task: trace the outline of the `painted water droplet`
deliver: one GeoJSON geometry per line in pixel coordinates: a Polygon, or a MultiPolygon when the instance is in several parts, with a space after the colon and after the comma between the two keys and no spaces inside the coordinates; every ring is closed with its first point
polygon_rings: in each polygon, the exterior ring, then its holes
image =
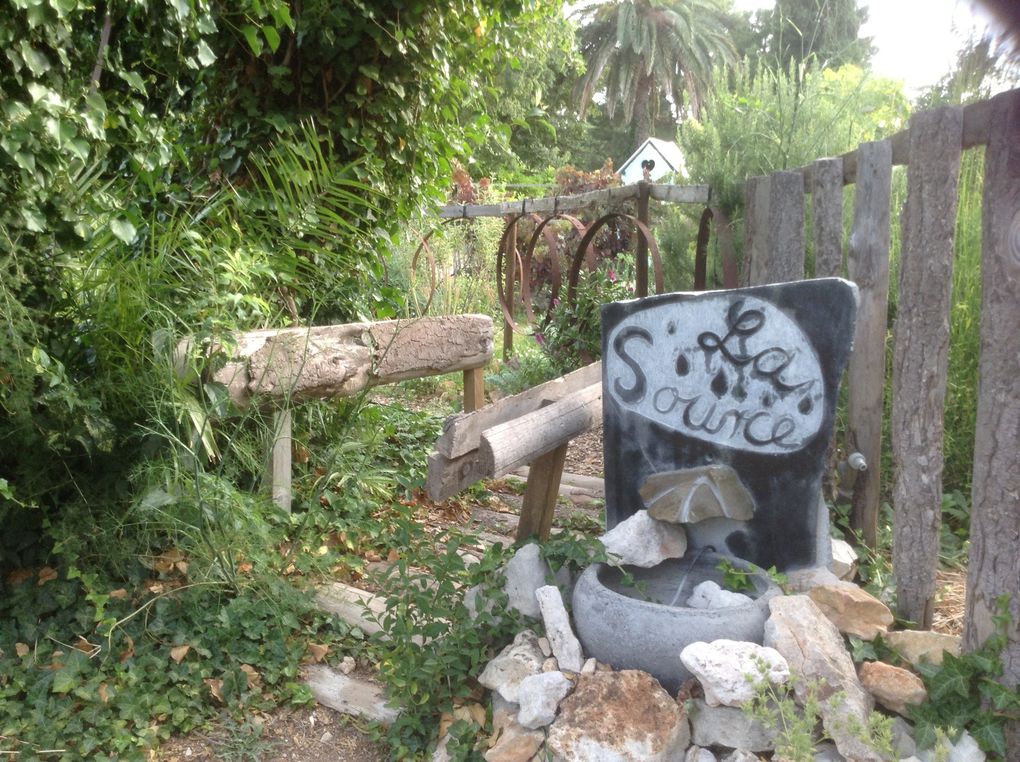
{"type": "Polygon", "coordinates": [[[810,397],[805,397],[798,403],[798,410],[801,414],[806,415],[810,413],[813,408],[813,403],[810,397]]]}
{"type": "Polygon", "coordinates": [[[736,385],[733,387],[732,394],[735,399],[740,402],[745,401],[748,395],[746,388],[744,385],[743,381],[738,381],[736,385]]]}
{"type": "Polygon", "coordinates": [[[667,326],[667,332],[671,335],[675,334],[676,330],[676,325],[675,321],[670,321],[667,326]]]}
{"type": "Polygon", "coordinates": [[[774,396],[770,393],[766,392],[761,397],[761,403],[764,408],[770,408],[774,404],[775,400],[774,396]]]}
{"type": "Polygon", "coordinates": [[[721,368],[710,384],[710,388],[717,398],[722,398],[729,389],[729,383],[725,373],[721,368]]]}
{"type": "Polygon", "coordinates": [[[676,362],[675,369],[678,376],[686,376],[690,370],[690,365],[688,360],[685,355],[682,353],[678,355],[676,362]]]}

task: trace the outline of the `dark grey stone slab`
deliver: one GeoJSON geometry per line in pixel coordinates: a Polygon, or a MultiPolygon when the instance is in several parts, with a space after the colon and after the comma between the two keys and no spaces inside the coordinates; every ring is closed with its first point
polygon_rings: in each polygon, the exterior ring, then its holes
{"type": "Polygon", "coordinates": [[[819,546],[828,519],[820,495],[826,452],[831,437],[839,382],[851,350],[858,291],[852,283],[832,278],[714,292],[670,294],[604,305],[602,312],[605,474],[608,529],[645,507],[640,491],[651,475],[658,491],[672,472],[714,464],[731,466],[755,501],[752,519],[711,518],[687,526],[692,549],[712,545],[719,552],[740,557],[765,567],[775,564],[780,570],[815,564],[828,553],[819,546]]]}

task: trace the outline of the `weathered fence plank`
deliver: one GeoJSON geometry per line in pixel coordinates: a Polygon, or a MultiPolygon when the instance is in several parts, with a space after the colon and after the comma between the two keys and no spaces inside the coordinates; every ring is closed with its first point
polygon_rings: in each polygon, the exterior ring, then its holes
{"type": "Polygon", "coordinates": [[[745,277],[748,285],[790,281],[804,278],[804,181],[799,172],[774,172],[766,177],[752,178],[748,181],[746,195],[748,205],[745,227],[745,277]]]}
{"type": "Polygon", "coordinates": [[[498,477],[516,468],[530,463],[540,456],[569,441],[601,419],[602,409],[602,388],[600,382],[569,395],[558,401],[528,414],[486,430],[481,437],[479,456],[490,476],[498,477]]]}
{"type": "Polygon", "coordinates": [[[547,540],[551,531],[568,444],[564,443],[551,451],[539,457],[530,468],[515,539],[519,542],[535,535],[541,542],[547,540]]]}
{"type": "Polygon", "coordinates": [[[843,173],[842,160],[838,158],[817,159],[811,166],[810,181],[810,192],[812,197],[813,237],[815,263],[814,276],[818,278],[827,277],[840,277],[843,273],[843,222],[842,218],[843,184],[842,179],[843,173]]]}
{"type": "Polygon", "coordinates": [[[891,434],[895,471],[893,491],[894,521],[893,565],[897,584],[897,609],[899,617],[926,629],[932,625],[938,559],[942,495],[944,405],[947,381],[954,240],[963,119],[961,107],[946,107],[914,114],[910,126],[910,159],[907,170],[908,194],[903,217],[903,242],[900,263],[900,281],[893,347],[893,395],[891,434]]]}
{"type": "MultiPolygon", "coordinates": [[[[968,576],[964,644],[969,651],[978,647],[995,631],[996,600],[1003,595],[1011,595],[1008,642],[1002,656],[1004,671],[1001,681],[1012,688],[1020,683],[1020,471],[1020,396],[1017,391],[1020,374],[1020,90],[993,98],[988,146],[986,150],[983,220],[981,347],[971,521],[971,546],[968,576]]],[[[1020,759],[1020,728],[1015,721],[1007,730],[1007,759],[1020,759]]]]}
{"type": "Polygon", "coordinates": [[[292,414],[290,408],[282,408],[276,412],[274,420],[274,440],[272,448],[271,471],[271,494],[273,502],[289,513],[291,509],[292,497],[292,414]]]}
{"type": "Polygon", "coordinates": [[[874,548],[877,542],[882,426],[885,371],[885,349],[889,276],[890,210],[892,148],[888,140],[861,144],[857,152],[857,182],[853,223],[848,250],[848,275],[861,289],[853,349],[848,370],[848,449],[864,454],[869,469],[858,474],[853,491],[851,525],[860,532],[866,545],[874,548]]]}

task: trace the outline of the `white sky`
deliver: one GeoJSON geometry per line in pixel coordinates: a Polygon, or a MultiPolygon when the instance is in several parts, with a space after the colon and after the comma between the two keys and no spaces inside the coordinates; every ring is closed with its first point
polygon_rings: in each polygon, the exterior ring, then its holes
{"type": "MultiPolygon", "coordinates": [[[[974,28],[984,29],[985,19],[974,12],[968,0],[859,0],[858,5],[869,9],[869,19],[861,31],[862,36],[871,36],[877,51],[872,60],[872,68],[879,74],[903,81],[909,96],[915,96],[920,89],[936,83],[950,68],[955,61],[956,55],[974,28]]],[[[774,6],[774,0],[734,0],[737,10],[753,10],[774,6]]]]}

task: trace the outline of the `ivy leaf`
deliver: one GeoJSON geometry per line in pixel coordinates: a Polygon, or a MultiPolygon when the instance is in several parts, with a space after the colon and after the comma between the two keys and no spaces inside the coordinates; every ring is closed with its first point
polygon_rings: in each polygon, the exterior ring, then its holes
{"type": "Polygon", "coordinates": [[[134,89],[143,95],[147,94],[144,82],[141,76],[137,72],[131,71],[121,71],[118,75],[134,89]]]}
{"type": "Polygon", "coordinates": [[[190,14],[191,8],[189,0],[173,0],[173,4],[178,17],[182,20],[186,19],[190,14]]]}
{"type": "Polygon", "coordinates": [[[111,232],[119,239],[126,244],[132,244],[137,236],[137,232],[133,224],[128,220],[124,218],[114,218],[110,223],[111,232]]]}
{"type": "Polygon", "coordinates": [[[968,697],[970,691],[969,682],[969,674],[965,663],[958,658],[954,657],[950,654],[946,654],[942,668],[933,682],[930,694],[932,702],[939,702],[956,695],[964,698],[968,697]]]}
{"type": "Polygon", "coordinates": [[[255,56],[259,56],[262,51],[262,42],[258,35],[258,30],[254,26],[249,24],[242,27],[241,31],[248,43],[250,49],[251,49],[255,56]]]}
{"type": "Polygon", "coordinates": [[[991,753],[994,758],[1006,759],[1007,751],[1004,733],[1002,726],[993,722],[987,722],[971,727],[970,733],[983,751],[991,753]]]}
{"type": "Polygon", "coordinates": [[[272,52],[275,53],[279,47],[281,42],[281,38],[276,28],[269,26],[264,26],[262,29],[263,34],[272,52]]]}
{"type": "Polygon", "coordinates": [[[205,40],[200,40],[197,47],[197,54],[199,62],[204,66],[209,66],[216,61],[216,55],[208,45],[205,40]]]}
{"type": "Polygon", "coordinates": [[[70,669],[64,668],[55,671],[51,690],[55,693],[68,693],[76,687],[77,683],[76,676],[70,669]]]}

